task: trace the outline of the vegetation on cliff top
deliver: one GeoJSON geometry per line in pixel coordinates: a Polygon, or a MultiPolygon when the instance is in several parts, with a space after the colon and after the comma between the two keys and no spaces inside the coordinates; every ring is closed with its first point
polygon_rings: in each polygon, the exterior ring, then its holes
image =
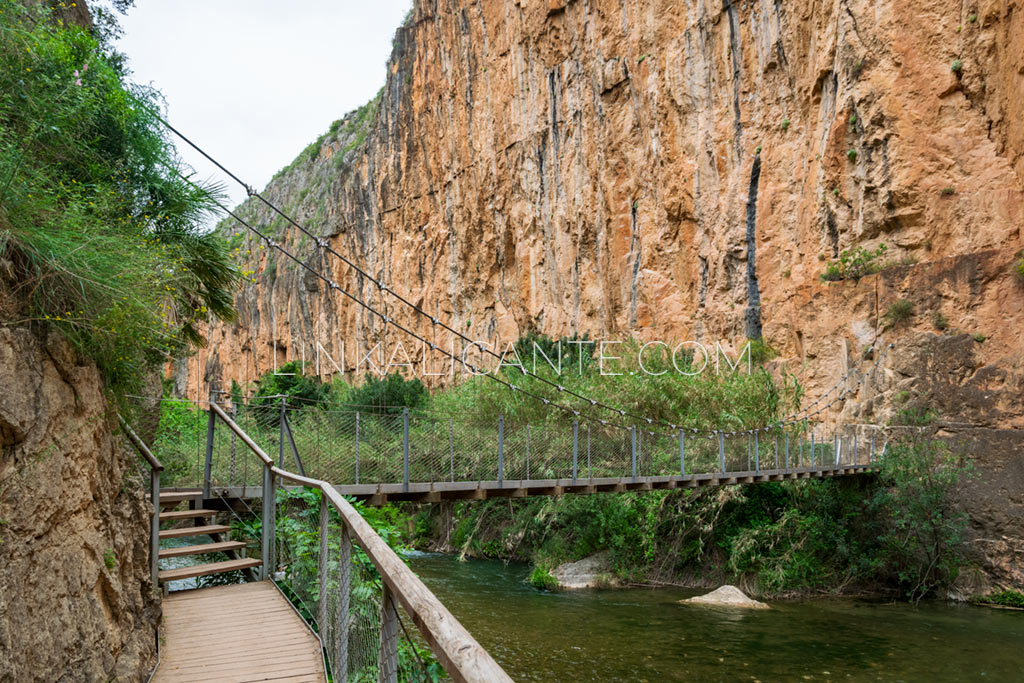
{"type": "Polygon", "coordinates": [[[189,175],[151,110],[159,107],[159,93],[128,82],[118,56],[111,57],[94,35],[82,28],[64,26],[54,20],[45,4],[0,0],[0,279],[8,297],[8,322],[53,325],[84,355],[97,361],[111,388],[118,392],[134,388],[147,370],[179,355],[202,340],[198,325],[212,315],[226,320],[234,315],[231,291],[239,277],[221,237],[203,232],[199,226],[215,208],[210,195],[216,188],[194,185],[180,176],[189,175]]]}

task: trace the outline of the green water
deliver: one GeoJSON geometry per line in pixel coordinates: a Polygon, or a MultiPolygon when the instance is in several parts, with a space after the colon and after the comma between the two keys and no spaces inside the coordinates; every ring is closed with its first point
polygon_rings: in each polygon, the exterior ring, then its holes
{"type": "Polygon", "coordinates": [[[413,569],[516,681],[938,681],[1024,681],[1024,613],[934,602],[917,606],[846,600],[824,600],[774,603],[769,611],[741,611],[681,605],[677,602],[698,592],[673,589],[635,589],[549,593],[537,592],[524,582],[529,567],[487,560],[458,561],[452,556],[416,554],[409,558],[413,569]]]}

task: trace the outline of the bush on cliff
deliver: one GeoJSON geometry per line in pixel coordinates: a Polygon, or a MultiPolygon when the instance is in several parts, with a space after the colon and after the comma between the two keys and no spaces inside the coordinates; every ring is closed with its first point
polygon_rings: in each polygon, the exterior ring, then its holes
{"type": "Polygon", "coordinates": [[[11,322],[56,326],[83,354],[96,360],[112,388],[120,392],[135,387],[147,369],[165,362],[202,341],[198,325],[212,315],[224,319],[233,316],[232,289],[238,276],[222,240],[199,227],[214,209],[209,187],[195,186],[180,176],[188,175],[152,111],[159,103],[159,93],[129,83],[117,58],[111,59],[93,35],[81,28],[63,26],[53,19],[45,4],[0,0],[0,280],[10,299],[23,303],[11,322]]]}

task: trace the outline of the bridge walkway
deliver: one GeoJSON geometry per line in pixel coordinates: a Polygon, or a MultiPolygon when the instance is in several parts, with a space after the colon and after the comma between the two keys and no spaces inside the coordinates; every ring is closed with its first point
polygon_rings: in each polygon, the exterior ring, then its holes
{"type": "Polygon", "coordinates": [[[161,651],[161,662],[153,679],[154,683],[175,683],[273,681],[292,683],[323,683],[327,680],[320,642],[272,581],[248,583],[172,592],[163,601],[164,642],[161,651]]]}

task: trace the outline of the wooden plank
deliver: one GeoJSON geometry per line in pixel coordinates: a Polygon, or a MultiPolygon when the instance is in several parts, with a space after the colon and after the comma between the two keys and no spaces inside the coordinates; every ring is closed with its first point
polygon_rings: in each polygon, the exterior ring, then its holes
{"type": "Polygon", "coordinates": [[[172,581],[219,573],[256,567],[262,564],[261,560],[254,558],[246,558],[220,562],[203,564],[175,569],[159,571],[159,577],[160,581],[172,581]]]}
{"type": "Polygon", "coordinates": [[[215,552],[223,552],[231,550],[241,550],[245,548],[247,544],[241,541],[224,541],[214,543],[167,548],[159,551],[158,557],[161,559],[203,554],[215,552]]]}
{"type": "Polygon", "coordinates": [[[169,521],[185,519],[208,517],[215,515],[217,512],[216,510],[204,509],[195,509],[179,510],[167,512],[161,512],[159,516],[160,521],[169,521]]]}
{"type": "Polygon", "coordinates": [[[161,503],[180,502],[198,497],[202,495],[202,490],[189,490],[187,491],[161,491],[159,498],[161,503]]]}
{"type": "Polygon", "coordinates": [[[164,530],[160,531],[159,538],[164,539],[207,535],[219,533],[226,533],[231,531],[231,527],[222,525],[208,525],[206,526],[185,527],[177,529],[164,530]]]}
{"type": "Polygon", "coordinates": [[[170,593],[164,601],[164,642],[161,653],[161,663],[154,677],[154,683],[277,681],[281,683],[324,683],[325,675],[320,642],[277,589],[268,581],[170,593]]]}

